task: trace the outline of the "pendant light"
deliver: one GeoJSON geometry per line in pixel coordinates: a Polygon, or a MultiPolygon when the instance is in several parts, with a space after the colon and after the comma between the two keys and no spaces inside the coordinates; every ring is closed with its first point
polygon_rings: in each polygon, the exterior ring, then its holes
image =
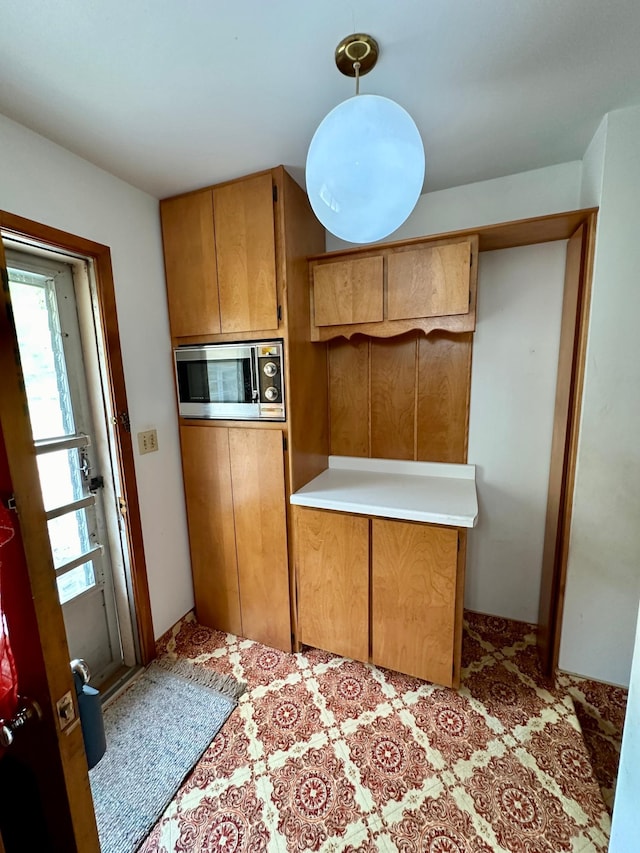
{"type": "Polygon", "coordinates": [[[359,94],[359,78],[375,66],[379,51],[377,41],[367,34],[353,34],[342,40],[336,49],[335,58],[338,69],[345,75],[356,78],[356,95],[337,105],[320,123],[311,141],[306,160],[306,181],[308,197],[315,214],[328,231],[341,239],[355,243],[370,243],[384,238],[397,229],[410,215],[422,191],[425,169],[425,156],[421,137],[411,116],[396,101],[377,95],[359,94]]]}

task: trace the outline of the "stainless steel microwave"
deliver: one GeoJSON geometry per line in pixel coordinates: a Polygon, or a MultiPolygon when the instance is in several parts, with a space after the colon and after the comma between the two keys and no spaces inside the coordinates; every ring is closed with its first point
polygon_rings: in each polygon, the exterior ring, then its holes
{"type": "Polygon", "coordinates": [[[285,407],[283,364],[283,342],[279,340],[212,344],[177,347],[174,351],[179,408],[179,415],[188,418],[285,421],[285,407]]]}

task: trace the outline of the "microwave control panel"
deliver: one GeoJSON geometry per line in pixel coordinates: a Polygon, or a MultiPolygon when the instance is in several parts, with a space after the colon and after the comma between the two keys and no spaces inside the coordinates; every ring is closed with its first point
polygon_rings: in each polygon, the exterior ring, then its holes
{"type": "Polygon", "coordinates": [[[266,413],[270,404],[277,404],[277,410],[274,405],[274,413],[283,411],[282,347],[280,343],[270,343],[257,346],[259,394],[261,402],[261,410],[266,413]]]}

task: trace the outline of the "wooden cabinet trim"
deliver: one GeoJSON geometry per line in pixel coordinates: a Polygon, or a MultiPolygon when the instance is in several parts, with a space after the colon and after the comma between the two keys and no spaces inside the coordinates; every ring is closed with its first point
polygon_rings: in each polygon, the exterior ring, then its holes
{"type": "Polygon", "coordinates": [[[382,322],[335,326],[311,327],[311,340],[319,342],[326,342],[340,337],[351,339],[353,335],[358,334],[373,338],[388,338],[397,337],[412,332],[420,332],[425,335],[437,330],[455,333],[475,332],[475,309],[467,314],[427,318],[419,318],[408,320],[383,320],[382,322]]]}
{"type": "Polygon", "coordinates": [[[284,169],[279,169],[280,192],[276,210],[280,215],[275,218],[279,226],[282,268],[281,281],[283,288],[285,355],[285,368],[287,383],[286,413],[289,431],[289,489],[293,493],[326,469],[329,446],[328,391],[327,382],[327,347],[310,342],[310,309],[308,255],[324,244],[325,236],[324,229],[314,216],[306,194],[284,169]]]}
{"type": "Polygon", "coordinates": [[[179,417],[179,425],[191,428],[195,428],[214,429],[222,427],[267,430],[274,430],[282,432],[284,425],[282,421],[249,421],[195,418],[191,418],[179,417]]]}
{"type": "Polygon", "coordinates": [[[240,332],[242,331],[210,334],[190,335],[172,336],[171,343],[174,348],[179,346],[209,344],[243,341],[266,340],[287,338],[283,329],[275,327],[270,329],[263,329],[240,332]]]}
{"type": "MultiPolygon", "coordinates": [[[[404,248],[411,249],[418,245],[435,245],[455,239],[460,240],[477,236],[479,240],[479,252],[492,251],[522,246],[569,239],[581,224],[585,223],[598,211],[598,207],[592,207],[482,226],[392,242],[384,244],[384,248],[396,251],[404,248]]],[[[309,262],[328,261],[346,257],[358,257],[380,251],[381,245],[357,247],[309,256],[309,262]]]]}
{"type": "Polygon", "coordinates": [[[454,638],[453,670],[451,687],[456,690],[460,687],[463,634],[464,600],[466,570],[467,529],[458,528],[458,552],[456,582],[456,590],[454,638]]]}
{"type": "Polygon", "coordinates": [[[279,166],[273,168],[259,171],[222,181],[215,184],[202,187],[162,199],[160,203],[177,198],[187,198],[207,190],[211,190],[229,185],[233,185],[244,181],[248,181],[264,175],[272,175],[283,167],[279,166]]]}
{"type": "Polygon", "coordinates": [[[543,670],[547,676],[552,677],[558,664],[565,592],[582,400],[595,250],[596,218],[595,212],[583,228],[578,230],[569,244],[565,272],[565,287],[552,445],[547,504],[542,572],[539,603],[537,643],[543,670]],[[579,231],[582,235],[580,253],[574,244],[579,238],[579,231]]]}

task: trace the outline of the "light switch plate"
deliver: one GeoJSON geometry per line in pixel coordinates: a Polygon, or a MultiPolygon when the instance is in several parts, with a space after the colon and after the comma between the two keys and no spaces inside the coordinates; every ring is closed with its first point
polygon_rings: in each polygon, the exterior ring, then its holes
{"type": "Polygon", "coordinates": [[[137,433],[140,454],[144,454],[157,451],[158,450],[157,431],[154,429],[137,433]]]}

